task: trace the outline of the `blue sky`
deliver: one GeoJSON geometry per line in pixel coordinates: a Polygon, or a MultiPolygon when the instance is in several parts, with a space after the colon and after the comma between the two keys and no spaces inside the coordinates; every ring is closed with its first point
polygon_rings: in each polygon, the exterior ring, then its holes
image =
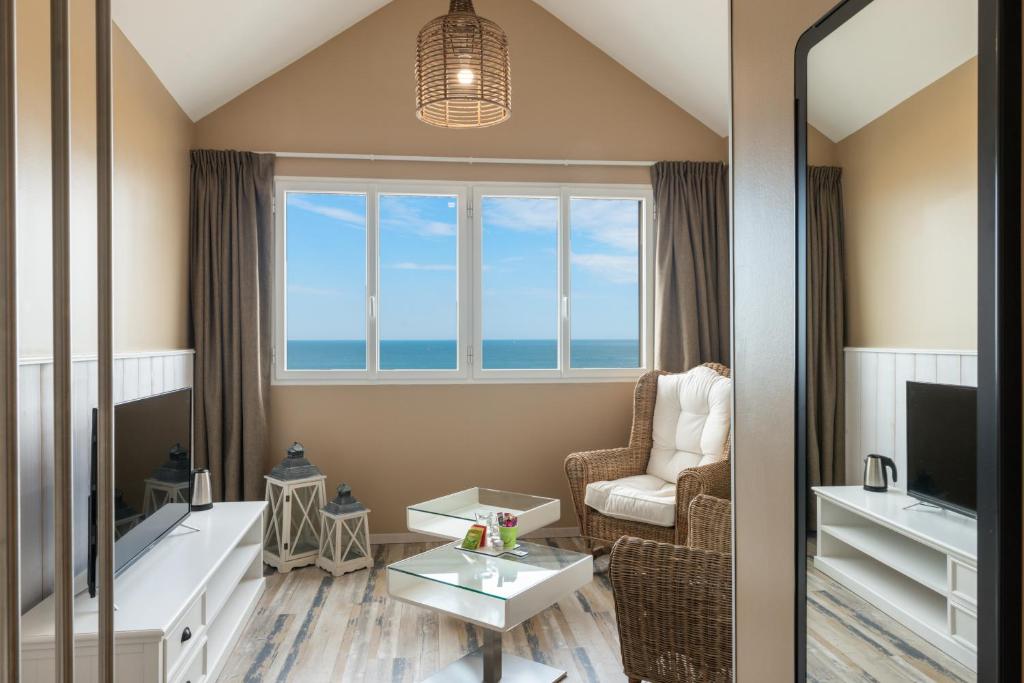
{"type": "MultiPolygon", "coordinates": [[[[287,194],[288,303],[288,339],[363,339],[365,334],[365,289],[366,199],[362,195],[291,193],[287,194]]],[[[456,332],[457,201],[455,197],[381,194],[379,201],[380,226],[380,322],[382,339],[454,339],[456,332]]],[[[553,198],[485,197],[481,207],[483,222],[483,326],[485,339],[554,339],[557,335],[558,311],[557,274],[558,199],[553,198]]],[[[638,332],[638,202],[631,200],[573,199],[571,206],[572,335],[580,339],[636,339],[638,332]]]]}

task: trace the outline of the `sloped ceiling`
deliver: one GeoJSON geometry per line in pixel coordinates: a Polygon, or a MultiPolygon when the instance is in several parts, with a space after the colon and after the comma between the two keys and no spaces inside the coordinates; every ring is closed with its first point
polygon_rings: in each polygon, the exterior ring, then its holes
{"type": "Polygon", "coordinates": [[[113,0],[112,18],[192,121],[199,119],[387,4],[390,0],[173,0],[113,0]]]}
{"type": "MultiPolygon", "coordinates": [[[[172,3],[155,0],[114,0],[114,20],[187,114],[196,121],[387,4],[389,0],[178,0],[172,3]]],[[[640,5],[619,0],[541,0],[537,3],[720,135],[728,130],[728,0],[646,0],[640,5]]],[[[446,0],[428,0],[436,4],[439,15],[447,9],[446,0]]]]}
{"type": "Polygon", "coordinates": [[[834,142],[842,140],[973,57],[977,54],[977,4],[967,0],[875,0],[811,50],[808,59],[808,121],[834,142]]]}
{"type": "Polygon", "coordinates": [[[645,0],[641,2],[618,0],[534,0],[589,41],[723,137],[728,133],[729,110],[729,0],[645,0]]]}
{"type": "MultiPolygon", "coordinates": [[[[387,0],[239,0],[114,0],[114,20],[192,120],[200,119],[387,4],[387,0]]],[[[835,142],[844,138],[976,54],[977,4],[964,0],[877,0],[812,51],[809,73],[811,123],[835,142]]],[[[729,117],[729,0],[534,0],[539,5],[718,134],[727,135],[729,117]]],[[[422,0],[436,4],[439,15],[445,11],[447,0],[422,0]]]]}

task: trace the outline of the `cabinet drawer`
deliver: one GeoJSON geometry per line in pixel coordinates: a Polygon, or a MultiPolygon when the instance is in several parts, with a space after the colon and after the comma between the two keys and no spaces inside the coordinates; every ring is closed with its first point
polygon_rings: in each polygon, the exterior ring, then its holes
{"type": "Polygon", "coordinates": [[[165,643],[165,653],[166,671],[168,675],[172,674],[179,665],[182,655],[189,652],[203,634],[204,618],[203,610],[204,596],[200,595],[184,612],[167,633],[165,643]]]}
{"type": "Polygon", "coordinates": [[[198,647],[194,648],[194,651],[187,662],[172,681],[172,683],[203,683],[206,676],[206,652],[207,646],[205,640],[201,643],[197,643],[198,647]]]}
{"type": "Polygon", "coordinates": [[[977,618],[975,613],[961,607],[954,603],[950,603],[949,609],[950,631],[953,638],[971,649],[976,651],[977,647],[977,618]]]}
{"type": "Polygon", "coordinates": [[[950,577],[950,589],[954,597],[961,601],[971,605],[977,605],[977,570],[956,560],[951,558],[949,567],[950,577]]]}

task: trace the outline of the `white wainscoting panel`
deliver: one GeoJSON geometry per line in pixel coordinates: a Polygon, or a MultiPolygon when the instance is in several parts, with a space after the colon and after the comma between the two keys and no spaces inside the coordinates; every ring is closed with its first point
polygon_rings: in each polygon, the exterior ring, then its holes
{"type": "MultiPolygon", "coordinates": [[[[22,607],[25,612],[51,593],[53,584],[53,368],[51,359],[22,360],[19,366],[22,568],[22,607]]],[[[98,366],[95,358],[78,358],[73,361],[72,383],[73,471],[74,488],[73,519],[76,575],[85,570],[87,555],[87,511],[90,476],[92,413],[98,402],[98,366]]],[[[117,356],[114,363],[114,401],[119,402],[192,386],[193,351],[168,351],[117,356]]]]}
{"type": "Polygon", "coordinates": [[[863,456],[873,453],[889,456],[895,460],[900,478],[894,487],[905,491],[906,451],[906,382],[911,381],[977,386],[977,351],[856,348],[845,348],[846,484],[856,485],[863,482],[863,456]]]}

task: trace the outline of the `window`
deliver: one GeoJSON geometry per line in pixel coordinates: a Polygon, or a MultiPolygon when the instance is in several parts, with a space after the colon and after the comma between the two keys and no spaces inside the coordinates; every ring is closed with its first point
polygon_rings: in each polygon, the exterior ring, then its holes
{"type": "Polygon", "coordinates": [[[277,294],[274,360],[276,383],[452,382],[635,378],[651,358],[651,190],[638,186],[581,186],[488,184],[466,185],[384,182],[343,182],[321,179],[279,178],[277,202],[277,294]]]}
{"type": "Polygon", "coordinates": [[[296,193],[286,193],[286,265],[286,360],[288,368],[294,370],[365,370],[367,366],[366,274],[367,194],[327,193],[296,193]]]}
{"type": "Polygon", "coordinates": [[[573,197],[570,201],[571,324],[570,345],[570,368],[642,368],[641,343],[640,250],[643,220],[643,201],[634,199],[586,198],[573,197]]]}
{"type": "Polygon", "coordinates": [[[556,370],[559,362],[559,278],[558,257],[559,197],[527,197],[483,195],[480,202],[482,245],[481,289],[482,305],[482,366],[484,370],[543,369],[556,370]]]}
{"type": "Polygon", "coordinates": [[[380,230],[380,370],[456,370],[458,366],[458,316],[457,275],[459,204],[457,196],[440,195],[381,194],[379,198],[380,230]]]}

